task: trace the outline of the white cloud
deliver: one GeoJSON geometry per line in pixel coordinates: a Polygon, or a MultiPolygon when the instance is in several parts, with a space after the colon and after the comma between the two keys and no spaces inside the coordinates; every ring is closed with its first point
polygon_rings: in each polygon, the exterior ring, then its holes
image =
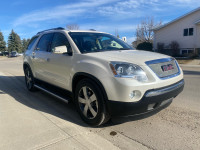
{"type": "Polygon", "coordinates": [[[76,16],[76,17],[88,11],[88,9],[97,7],[114,1],[116,0],[100,0],[102,1],[94,0],[88,0],[83,2],[67,5],[57,6],[53,8],[43,10],[39,10],[23,15],[15,20],[13,24],[15,26],[23,25],[25,24],[37,22],[49,20],[56,19],[60,19],[60,18],[64,19],[63,17],[67,18],[66,17],[70,18],[76,16]]]}
{"type": "Polygon", "coordinates": [[[123,17],[131,16],[129,17],[134,17],[132,16],[137,15],[141,13],[141,12],[145,12],[145,10],[142,10],[142,6],[151,6],[149,7],[155,6],[158,2],[158,0],[147,0],[149,1],[143,0],[125,0],[123,1],[117,2],[116,4],[108,6],[103,6],[98,9],[98,12],[102,15],[107,16],[118,15],[116,16],[123,15],[125,16],[123,17]]]}
{"type": "Polygon", "coordinates": [[[117,2],[115,4],[107,6],[102,6],[98,8],[98,13],[103,16],[106,16],[112,18],[117,18],[122,19],[143,17],[148,15],[152,16],[157,15],[159,15],[158,12],[166,12],[173,8],[179,9],[180,8],[188,8],[193,9],[197,6],[200,5],[200,0],[164,0],[166,1],[160,0],[125,0],[117,2]]]}
{"type": "Polygon", "coordinates": [[[177,8],[180,7],[194,8],[198,6],[199,4],[200,6],[200,0],[169,0],[166,2],[172,6],[175,5],[177,8]]]}
{"type": "MultiPolygon", "coordinates": [[[[94,29],[99,31],[106,32],[113,34],[115,33],[115,29],[116,31],[117,29],[119,34],[123,32],[124,33],[130,33],[134,34],[135,31],[137,27],[136,25],[128,24],[116,25],[118,24],[109,24],[111,25],[107,24],[98,25],[96,24],[84,24],[79,26],[81,27],[79,28],[86,30],[90,29],[94,29]]],[[[124,35],[119,35],[122,36],[126,36],[124,35]]]]}
{"type": "Polygon", "coordinates": [[[175,6],[175,4],[183,5],[200,4],[200,0],[167,0],[165,1],[157,0],[106,0],[87,0],[77,3],[68,4],[60,6],[56,6],[52,8],[41,10],[37,10],[23,15],[16,19],[13,23],[14,27],[22,25],[27,25],[49,20],[51,21],[60,20],[69,20],[73,22],[77,22],[75,18],[82,17],[94,18],[99,17],[98,15],[105,17],[107,17],[111,20],[115,21],[124,20],[137,18],[142,17],[149,15],[150,15],[154,16],[155,12],[162,11],[166,8],[172,6],[170,7],[175,6]],[[72,20],[75,19],[75,21],[72,20]]]}
{"type": "Polygon", "coordinates": [[[168,0],[172,2],[185,3],[192,3],[200,1],[198,0],[168,0]]]}
{"type": "Polygon", "coordinates": [[[125,1],[119,0],[86,0],[78,3],[68,4],[60,6],[56,6],[52,8],[40,10],[37,10],[23,15],[16,19],[13,24],[14,27],[22,25],[26,25],[43,21],[52,20],[63,20],[70,19],[70,20],[74,17],[96,17],[96,15],[100,15],[109,17],[114,20],[120,19],[139,17],[144,15],[145,11],[141,9],[142,6],[147,5],[151,5],[151,7],[155,7],[157,5],[158,1],[159,0],[147,0],[149,1],[143,0],[123,0],[125,1]]]}

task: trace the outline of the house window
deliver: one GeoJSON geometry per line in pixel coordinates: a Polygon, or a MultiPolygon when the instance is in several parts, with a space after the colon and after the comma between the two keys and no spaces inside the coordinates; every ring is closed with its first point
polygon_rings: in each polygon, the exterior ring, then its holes
{"type": "Polygon", "coordinates": [[[192,36],[193,34],[193,28],[189,28],[189,36],[192,36]]]}
{"type": "Polygon", "coordinates": [[[184,55],[193,54],[194,53],[194,49],[182,49],[181,52],[182,55],[186,54],[184,55]]]}
{"type": "Polygon", "coordinates": [[[182,56],[184,54],[188,54],[188,50],[182,50],[182,56]]]}
{"type": "Polygon", "coordinates": [[[185,31],[184,32],[183,35],[186,36],[193,36],[194,30],[193,28],[187,28],[183,30],[185,31]]]}
{"type": "Polygon", "coordinates": [[[188,36],[188,29],[184,29],[184,36],[188,36]]]}

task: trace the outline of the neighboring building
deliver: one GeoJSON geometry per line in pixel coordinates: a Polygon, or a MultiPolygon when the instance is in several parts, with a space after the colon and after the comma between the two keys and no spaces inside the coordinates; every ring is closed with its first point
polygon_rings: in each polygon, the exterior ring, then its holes
{"type": "Polygon", "coordinates": [[[172,41],[176,41],[179,45],[180,51],[180,55],[196,54],[196,55],[200,54],[200,7],[196,9],[172,21],[166,24],[161,26],[154,29],[154,42],[153,44],[154,50],[158,50],[158,43],[163,44],[164,44],[164,50],[167,51],[167,49],[170,49],[170,44],[172,41]]]}

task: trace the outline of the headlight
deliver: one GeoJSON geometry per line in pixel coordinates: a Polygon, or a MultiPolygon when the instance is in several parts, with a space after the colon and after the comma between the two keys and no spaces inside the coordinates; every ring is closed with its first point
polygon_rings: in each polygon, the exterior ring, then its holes
{"type": "Polygon", "coordinates": [[[137,65],[129,63],[121,62],[110,62],[110,66],[112,71],[116,78],[117,77],[128,78],[132,78],[137,80],[141,82],[147,82],[148,80],[148,79],[145,72],[137,65]]]}

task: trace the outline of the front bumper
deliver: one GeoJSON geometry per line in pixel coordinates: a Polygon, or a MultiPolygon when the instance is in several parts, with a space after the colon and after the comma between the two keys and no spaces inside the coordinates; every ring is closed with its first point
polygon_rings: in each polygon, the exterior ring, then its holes
{"type": "Polygon", "coordinates": [[[184,85],[184,81],[182,78],[182,80],[176,83],[169,86],[157,89],[149,90],[146,92],[141,100],[137,102],[123,102],[108,100],[107,104],[109,113],[112,115],[110,116],[126,116],[140,114],[149,112],[166,105],[170,103],[171,103],[172,99],[176,97],[177,95],[183,91],[184,85]]]}

